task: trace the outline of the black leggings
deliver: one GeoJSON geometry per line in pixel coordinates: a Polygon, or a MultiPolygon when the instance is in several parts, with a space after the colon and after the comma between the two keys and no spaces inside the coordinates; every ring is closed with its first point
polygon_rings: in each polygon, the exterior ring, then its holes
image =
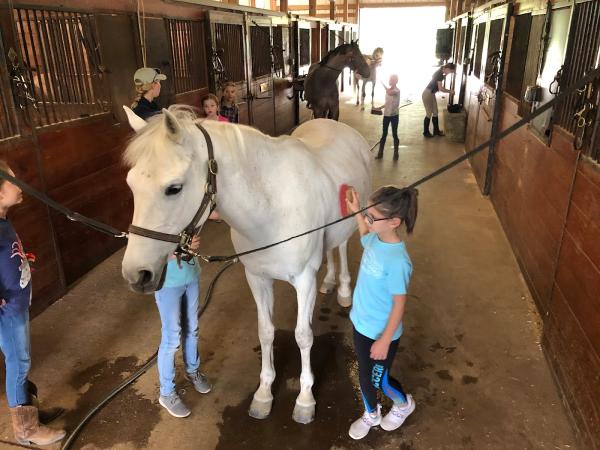
{"type": "Polygon", "coordinates": [[[384,360],[374,360],[370,358],[370,353],[371,347],[375,341],[361,334],[354,328],[353,332],[355,351],[358,359],[359,371],[359,378],[363,401],[365,405],[365,409],[371,413],[376,411],[377,405],[377,393],[379,389],[396,404],[402,404],[406,403],[406,395],[400,383],[389,375],[389,371],[393,362],[398,347],[399,339],[392,341],[389,347],[387,358],[384,360]]]}
{"type": "Polygon", "coordinates": [[[398,114],[393,116],[383,116],[383,131],[380,143],[383,145],[385,144],[388,132],[389,124],[391,124],[392,128],[392,133],[394,141],[394,146],[399,146],[399,140],[397,132],[398,128],[399,118],[398,114]]]}

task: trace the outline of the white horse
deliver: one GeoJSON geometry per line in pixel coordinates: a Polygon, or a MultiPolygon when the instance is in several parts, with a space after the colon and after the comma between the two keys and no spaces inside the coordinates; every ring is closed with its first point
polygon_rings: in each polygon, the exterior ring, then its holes
{"type": "Polygon", "coordinates": [[[383,48],[378,47],[374,50],[372,55],[363,55],[363,56],[367,62],[370,72],[369,77],[364,77],[359,73],[355,71],[354,74],[354,85],[356,92],[356,105],[361,105],[361,111],[364,110],[364,102],[366,94],[366,87],[367,83],[371,83],[371,106],[374,106],[374,93],[377,80],[377,68],[382,64],[383,54],[384,53],[383,48]]]}
{"type": "MultiPolygon", "coordinates": [[[[217,211],[231,227],[231,237],[236,253],[275,242],[340,218],[338,190],[342,183],[354,186],[363,199],[370,193],[370,170],[371,156],[367,142],[357,131],[342,123],[326,119],[315,119],[300,125],[291,136],[270,137],[250,127],[210,121],[200,122],[212,140],[219,169],[218,176],[217,211]]],[[[242,257],[247,279],[257,305],[259,337],[262,351],[262,366],[259,389],[255,392],[249,413],[254,418],[265,418],[270,414],[272,399],[271,386],[275,377],[273,361],[273,279],[284,280],[296,287],[298,308],[295,336],[301,353],[302,369],[300,377],[301,389],[296,401],[293,417],[299,424],[313,421],[316,403],[312,392],[313,378],[310,362],[310,352],[313,341],[311,324],[316,295],[316,275],[326,250],[328,257],[328,272],[321,289],[328,292],[335,284],[332,250],[339,246],[341,264],[338,297],[343,302],[351,299],[350,279],[346,256],[347,240],[355,229],[355,221],[350,219],[325,229],[265,250],[242,257]]],[[[131,167],[126,179],[134,195],[133,225],[166,233],[179,234],[193,218],[203,196],[207,173],[207,142],[196,125],[197,120],[180,108],[172,107],[146,123],[129,110],[129,123],[138,133],[126,149],[125,160],[131,167]]],[[[167,258],[177,245],[131,234],[122,265],[123,276],[134,290],[147,293],[157,290],[167,258]]],[[[207,220],[205,213],[198,223],[207,220]]]]}

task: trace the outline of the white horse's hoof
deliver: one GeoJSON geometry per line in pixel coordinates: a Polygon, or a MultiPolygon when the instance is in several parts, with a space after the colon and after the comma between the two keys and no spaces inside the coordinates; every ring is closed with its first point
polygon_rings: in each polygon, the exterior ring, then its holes
{"type": "Polygon", "coordinates": [[[335,282],[331,282],[323,281],[319,289],[319,292],[323,294],[331,294],[334,290],[336,286],[335,282]]]}
{"type": "Polygon", "coordinates": [[[340,306],[341,306],[346,308],[351,306],[352,304],[352,296],[350,295],[346,296],[340,295],[338,292],[337,301],[340,306]]]}
{"type": "Polygon", "coordinates": [[[302,424],[306,424],[310,423],[314,420],[315,412],[315,405],[305,406],[296,403],[293,413],[293,420],[298,423],[302,424]]]}
{"type": "Polygon", "coordinates": [[[360,109],[362,111],[366,110],[365,109],[364,105],[362,105],[360,109]]]}
{"type": "Polygon", "coordinates": [[[255,398],[253,398],[250,408],[248,412],[249,416],[250,416],[256,419],[265,419],[269,416],[271,409],[272,404],[272,400],[270,401],[260,401],[255,398]]]}

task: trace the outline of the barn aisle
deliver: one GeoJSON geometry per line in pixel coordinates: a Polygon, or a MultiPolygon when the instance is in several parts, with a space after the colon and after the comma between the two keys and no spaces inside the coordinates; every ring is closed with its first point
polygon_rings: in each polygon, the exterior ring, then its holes
{"type": "MultiPolygon", "coordinates": [[[[276,314],[275,362],[277,373],[271,418],[260,422],[247,416],[247,409],[258,382],[260,358],[255,307],[240,264],[228,270],[217,283],[211,303],[200,322],[202,369],[215,383],[211,394],[198,395],[183,378],[180,358],[178,382],[182,397],[193,411],[188,419],[174,419],[158,403],[158,381],[155,366],[112,402],[86,427],[73,448],[98,449],[320,449],[501,449],[576,448],[575,439],[539,343],[541,327],[533,302],[490,202],[481,195],[467,162],[420,187],[419,215],[414,234],[406,241],[415,267],[410,299],[394,372],[416,399],[417,409],[400,430],[390,433],[375,428],[363,441],[355,442],[346,435],[349,424],[361,413],[348,312],[337,305],[334,295],[318,295],[314,316],[313,368],[316,379],[317,417],[313,424],[301,426],[291,420],[293,404],[299,385],[299,354],[294,340],[295,294],[290,286],[276,282],[276,314]]],[[[30,377],[38,384],[43,403],[63,406],[69,411],[56,423],[70,431],[93,405],[152,356],[160,340],[160,323],[153,297],[130,293],[120,275],[121,250],[88,274],[63,298],[33,320],[31,325],[33,370],[30,377]]],[[[422,107],[419,102],[400,110],[400,160],[393,163],[390,136],[384,160],[373,162],[374,184],[408,184],[463,153],[462,144],[450,144],[443,138],[424,140],[421,135],[422,107]]],[[[340,118],[361,131],[370,144],[379,140],[381,117],[358,111],[347,97],[340,118]]],[[[226,254],[232,250],[226,224],[208,223],[203,240],[207,254],[226,254]]],[[[8,413],[4,406],[0,415],[2,448],[13,448],[8,413]]],[[[348,248],[351,271],[354,281],[362,252],[356,235],[348,248]]],[[[220,266],[204,266],[202,276],[203,291],[220,266]]],[[[3,389],[0,403],[6,404],[3,389]]]]}

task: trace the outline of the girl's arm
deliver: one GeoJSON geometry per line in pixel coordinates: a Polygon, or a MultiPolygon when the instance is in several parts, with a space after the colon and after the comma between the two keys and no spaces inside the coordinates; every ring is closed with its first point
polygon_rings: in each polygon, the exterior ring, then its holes
{"type": "Polygon", "coordinates": [[[394,334],[402,321],[404,313],[407,296],[405,295],[393,295],[393,307],[391,312],[385,329],[380,338],[373,343],[370,354],[371,359],[378,360],[384,360],[387,358],[388,350],[394,334]]]}
{"type": "MultiPolygon", "coordinates": [[[[356,190],[352,189],[352,201],[349,201],[346,197],[346,202],[349,210],[353,213],[357,212],[360,208],[360,203],[358,194],[356,190]]],[[[366,224],[361,214],[357,214],[355,217],[359,229],[360,237],[368,233],[368,229],[366,224]]]]}
{"type": "Polygon", "coordinates": [[[446,89],[443,85],[441,81],[437,81],[438,91],[446,93],[452,94],[455,92],[452,90],[446,89]]]}

